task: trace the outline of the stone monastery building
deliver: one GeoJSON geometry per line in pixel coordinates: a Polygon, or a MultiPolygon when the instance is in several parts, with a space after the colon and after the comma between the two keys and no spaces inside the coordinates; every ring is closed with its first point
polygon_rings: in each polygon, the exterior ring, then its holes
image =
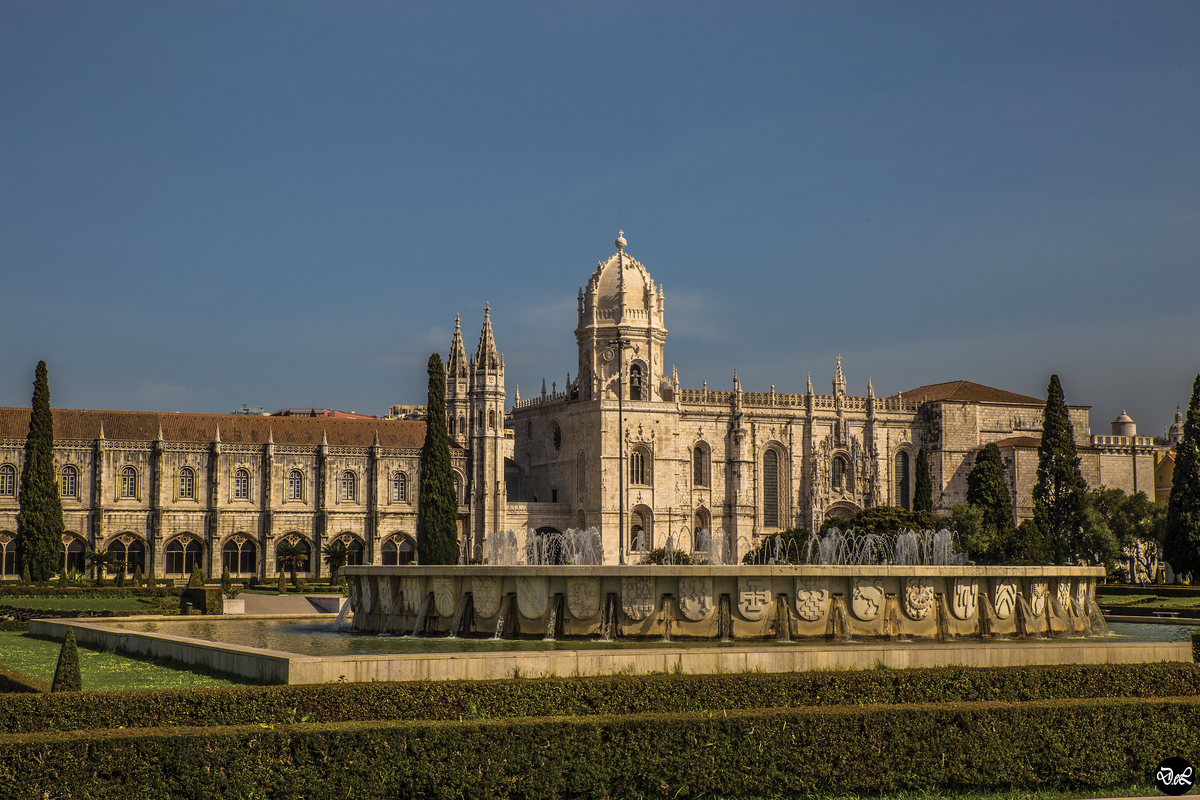
{"type": "MultiPolygon", "coordinates": [[[[945,514],[966,496],[966,478],[977,452],[990,441],[1000,446],[1018,521],[1030,516],[1044,400],[964,381],[923,386],[892,397],[876,397],[868,378],[865,397],[849,394],[839,355],[828,394],[816,394],[810,377],[805,394],[744,391],[735,373],[727,390],[683,389],[675,369],[666,369],[666,296],[618,235],[615,254],[600,262],[578,295],[576,378],[525,400],[516,391],[511,409],[512,439],[507,438],[504,365],[486,310],[476,353],[468,359],[457,320],[446,368],[446,403],[464,557],[481,557],[488,534],[509,528],[600,528],[608,563],[617,562],[622,483],[625,491],[626,561],[669,540],[688,549],[698,528],[723,536],[736,561],[759,538],[797,525],[815,529],[828,517],[846,518],[875,505],[911,507],[918,448],[929,454],[936,512],[945,514]],[[626,480],[618,481],[623,446],[626,480]]],[[[197,562],[209,574],[276,575],[275,548],[285,539],[303,544],[314,554],[304,575],[319,576],[325,567],[316,556],[326,542],[341,539],[351,548],[351,563],[398,564],[414,558],[419,458],[425,423],[406,421],[63,410],[55,410],[56,461],[64,507],[64,565],[80,569],[85,546],[125,554],[128,574],[139,565],[161,577],[183,578],[197,562]]],[[[1091,435],[1088,406],[1068,407],[1088,485],[1152,492],[1155,446],[1124,413],[1113,424],[1112,435],[1091,435]]],[[[4,578],[14,577],[18,483],[30,411],[0,408],[0,537],[4,578]]]]}

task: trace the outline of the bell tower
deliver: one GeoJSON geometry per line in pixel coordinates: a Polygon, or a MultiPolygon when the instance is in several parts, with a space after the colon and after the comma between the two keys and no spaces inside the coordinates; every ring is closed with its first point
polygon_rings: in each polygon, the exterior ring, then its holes
{"type": "Polygon", "coordinates": [[[578,349],[578,395],[580,400],[613,399],[617,398],[618,354],[608,343],[620,337],[629,341],[624,354],[625,401],[662,401],[670,391],[663,363],[664,344],[667,333],[664,323],[664,295],[662,285],[656,287],[645,267],[625,252],[627,242],[620,230],[616,241],[617,253],[598,263],[585,288],[581,286],[578,296],[578,323],[575,331],[578,349]]]}
{"type": "Polygon", "coordinates": [[[462,499],[471,505],[468,557],[479,557],[485,535],[504,529],[506,518],[506,493],[504,483],[503,443],[506,392],[504,382],[504,357],[497,352],[490,319],[490,308],[485,304],[485,316],[477,350],[469,365],[469,405],[468,420],[472,475],[469,480],[469,495],[462,499]]]}
{"type": "Polygon", "coordinates": [[[458,446],[467,447],[469,436],[470,400],[468,392],[469,377],[467,360],[461,334],[459,316],[456,314],[454,335],[445,370],[447,429],[450,441],[458,446]]]}

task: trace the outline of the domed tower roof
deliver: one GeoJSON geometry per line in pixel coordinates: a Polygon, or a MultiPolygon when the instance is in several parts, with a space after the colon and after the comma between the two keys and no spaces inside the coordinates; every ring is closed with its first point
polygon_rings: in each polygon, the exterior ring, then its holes
{"type": "Polygon", "coordinates": [[[1168,434],[1168,444],[1174,445],[1181,441],[1183,436],[1183,414],[1177,405],[1174,422],[1170,428],[1168,434]]]}
{"type": "Polygon", "coordinates": [[[1122,410],[1121,414],[1111,423],[1112,436],[1124,436],[1131,437],[1136,436],[1136,424],[1132,418],[1128,416],[1126,411],[1122,410]]]}
{"type": "Polygon", "coordinates": [[[627,243],[622,230],[615,241],[618,251],[606,260],[599,262],[589,281],[587,289],[588,300],[600,309],[616,309],[621,307],[645,311],[652,306],[655,292],[654,283],[645,267],[639,262],[624,252],[627,243]]]}

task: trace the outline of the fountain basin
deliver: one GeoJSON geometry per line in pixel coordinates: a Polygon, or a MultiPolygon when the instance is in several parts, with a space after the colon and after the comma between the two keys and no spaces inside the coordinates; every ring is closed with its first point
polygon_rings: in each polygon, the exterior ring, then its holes
{"type": "Polygon", "coordinates": [[[425,635],[493,635],[499,637],[586,637],[775,640],[808,639],[891,639],[940,640],[976,637],[1009,638],[1088,635],[1100,623],[1094,599],[1096,581],[1105,575],[1102,567],[872,566],[783,565],[611,566],[363,566],[343,568],[349,588],[355,630],[425,635]]]}

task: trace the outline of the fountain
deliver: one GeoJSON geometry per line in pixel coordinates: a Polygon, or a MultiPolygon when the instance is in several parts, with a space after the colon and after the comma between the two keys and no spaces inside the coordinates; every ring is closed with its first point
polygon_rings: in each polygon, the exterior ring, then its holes
{"type": "Polygon", "coordinates": [[[724,530],[680,530],[668,539],[662,564],[606,564],[603,538],[596,528],[541,533],[531,529],[498,531],[484,540],[485,565],[451,566],[346,567],[356,630],[460,636],[471,630],[488,631],[498,638],[696,640],[802,641],[815,639],[936,641],[969,638],[1033,638],[1079,636],[1101,631],[1104,623],[1094,604],[1095,581],[1103,575],[1102,567],[974,566],[955,547],[950,531],[902,531],[894,536],[835,528],[797,543],[775,536],[755,552],[761,563],[731,564],[733,553],[749,550],[740,538],[736,550],[724,530]]]}

